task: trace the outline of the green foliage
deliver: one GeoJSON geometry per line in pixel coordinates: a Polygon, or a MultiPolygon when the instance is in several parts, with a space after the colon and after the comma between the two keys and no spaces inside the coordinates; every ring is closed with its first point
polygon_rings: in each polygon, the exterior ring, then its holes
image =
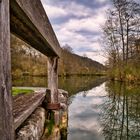
{"type": "Polygon", "coordinates": [[[29,89],[22,89],[16,88],[12,88],[12,95],[15,96],[19,94],[29,94],[35,92],[33,90],[29,89]]]}
{"type": "Polygon", "coordinates": [[[128,64],[121,67],[113,67],[113,68],[108,70],[108,76],[111,78],[109,79],[115,80],[124,81],[132,83],[139,83],[140,79],[140,67],[136,65],[133,63],[128,63],[128,64]]]}
{"type": "Polygon", "coordinates": [[[101,64],[97,62],[92,60],[89,58],[81,56],[79,56],[66,50],[67,49],[63,49],[62,52],[62,54],[59,65],[59,74],[62,75],[66,76],[69,75],[93,75],[100,74],[104,73],[105,69],[105,67],[101,64]]]}
{"type": "Polygon", "coordinates": [[[140,79],[140,67],[135,66],[133,63],[128,65],[125,67],[126,80],[129,81],[137,81],[137,83],[140,79]]]}
{"type": "Polygon", "coordinates": [[[27,44],[21,40],[12,35],[11,36],[11,45],[12,63],[12,73],[13,79],[20,77],[23,75],[40,76],[46,76],[47,74],[47,57],[42,54],[38,52],[34,49],[32,48],[27,44]]]}
{"type": "MultiPolygon", "coordinates": [[[[12,35],[11,38],[11,43],[12,63],[12,73],[13,79],[20,77],[23,75],[38,76],[46,76],[47,74],[47,57],[43,55],[34,49],[32,48],[24,42],[12,35]]],[[[58,71],[59,75],[63,76],[74,75],[88,75],[99,74],[103,72],[104,72],[105,68],[103,65],[86,57],[79,56],[73,53],[73,52],[70,46],[66,45],[62,50],[62,54],[60,59],[59,60],[59,64],[58,71]]]]}

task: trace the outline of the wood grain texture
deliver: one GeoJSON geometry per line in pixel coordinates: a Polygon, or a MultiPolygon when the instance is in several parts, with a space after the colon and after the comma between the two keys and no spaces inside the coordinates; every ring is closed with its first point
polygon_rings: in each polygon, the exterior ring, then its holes
{"type": "MultiPolygon", "coordinates": [[[[51,102],[52,104],[59,103],[59,99],[58,84],[58,57],[49,57],[48,60],[48,88],[50,89],[51,93],[51,102]]],[[[58,126],[59,126],[60,122],[60,113],[59,109],[57,110],[53,110],[54,114],[55,125],[58,126]]]]}
{"type": "Polygon", "coordinates": [[[48,56],[60,56],[61,54],[61,49],[58,41],[51,25],[44,9],[40,1],[41,0],[34,0],[36,1],[30,0],[12,0],[11,3],[10,7],[11,13],[11,32],[13,33],[39,51],[44,54],[48,56]]]}
{"type": "Polygon", "coordinates": [[[16,98],[14,98],[14,104],[13,108],[14,116],[14,126],[15,130],[27,119],[38,106],[40,106],[45,98],[45,95],[47,94],[43,93],[35,93],[33,94],[27,94],[19,96],[16,98]]]}
{"type": "Polygon", "coordinates": [[[51,93],[51,103],[58,103],[58,58],[56,57],[48,57],[48,88],[50,89],[51,93]]]}
{"type": "Polygon", "coordinates": [[[10,31],[9,6],[9,0],[2,0],[0,4],[0,140],[14,140],[14,128],[13,121],[12,108],[12,104],[11,87],[11,62],[10,57],[11,59],[10,52],[10,31]]]}

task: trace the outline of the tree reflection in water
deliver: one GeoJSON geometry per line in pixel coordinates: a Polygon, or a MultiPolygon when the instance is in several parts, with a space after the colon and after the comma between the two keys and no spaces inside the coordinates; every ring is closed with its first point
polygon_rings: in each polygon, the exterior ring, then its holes
{"type": "Polygon", "coordinates": [[[117,82],[106,82],[106,89],[109,98],[106,98],[104,103],[100,106],[102,111],[100,118],[102,127],[103,128],[103,132],[105,139],[106,140],[140,140],[140,87],[132,85],[127,85],[123,83],[117,82]]]}

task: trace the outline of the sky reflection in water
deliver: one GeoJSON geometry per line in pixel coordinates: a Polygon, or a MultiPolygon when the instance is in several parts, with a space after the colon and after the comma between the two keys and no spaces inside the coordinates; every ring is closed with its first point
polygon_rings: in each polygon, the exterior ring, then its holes
{"type": "Polygon", "coordinates": [[[104,140],[104,138],[102,134],[102,128],[100,124],[99,117],[100,113],[101,113],[100,109],[100,105],[102,104],[106,97],[107,93],[105,90],[105,83],[103,83],[103,84],[88,91],[77,93],[79,94],[73,95],[76,97],[69,99],[73,101],[72,102],[69,107],[69,112],[68,131],[68,140],[82,140],[80,139],[87,140],[104,140]]]}
{"type": "Polygon", "coordinates": [[[68,134],[67,139],[70,140],[105,140],[140,140],[140,89],[138,85],[124,84],[126,83],[107,81],[102,84],[91,89],[92,90],[84,91],[80,92],[70,98],[71,103],[69,106],[69,110],[68,130],[68,134]]]}

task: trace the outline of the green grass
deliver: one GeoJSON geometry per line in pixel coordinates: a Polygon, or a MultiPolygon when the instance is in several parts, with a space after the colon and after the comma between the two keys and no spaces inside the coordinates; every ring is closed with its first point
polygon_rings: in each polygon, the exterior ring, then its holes
{"type": "Polygon", "coordinates": [[[19,94],[29,94],[34,92],[34,90],[28,89],[22,89],[16,88],[12,88],[12,95],[15,96],[19,94]]]}

